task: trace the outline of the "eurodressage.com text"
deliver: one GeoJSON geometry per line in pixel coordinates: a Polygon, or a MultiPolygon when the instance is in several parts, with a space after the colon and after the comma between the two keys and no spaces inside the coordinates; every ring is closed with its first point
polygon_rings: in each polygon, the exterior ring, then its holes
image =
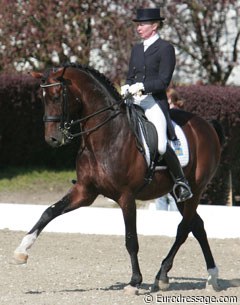
{"type": "Polygon", "coordinates": [[[180,295],[182,294],[175,296],[169,296],[160,294],[154,295],[150,294],[146,294],[143,299],[144,303],[147,304],[155,303],[156,304],[201,304],[205,305],[216,304],[237,304],[238,302],[238,297],[236,296],[186,296],[180,295]]]}

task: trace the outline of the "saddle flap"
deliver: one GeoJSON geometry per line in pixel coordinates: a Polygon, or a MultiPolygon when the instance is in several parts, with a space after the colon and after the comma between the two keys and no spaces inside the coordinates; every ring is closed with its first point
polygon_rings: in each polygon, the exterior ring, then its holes
{"type": "Polygon", "coordinates": [[[147,153],[149,160],[148,164],[155,161],[157,157],[158,153],[157,147],[158,145],[158,141],[157,132],[155,127],[154,124],[147,119],[144,113],[144,111],[140,106],[133,104],[132,105],[128,107],[129,117],[129,121],[132,129],[135,135],[137,142],[137,146],[140,151],[146,156],[147,153]]]}
{"type": "MultiPolygon", "coordinates": [[[[161,157],[158,152],[158,141],[157,132],[154,124],[149,121],[146,117],[142,108],[134,104],[132,104],[127,106],[130,126],[135,135],[137,143],[137,147],[144,156],[149,168],[157,170],[165,169],[166,165],[164,161],[161,157]]],[[[185,135],[182,129],[176,122],[172,120],[172,125],[176,134],[177,140],[171,141],[169,139],[169,143],[175,152],[179,160],[182,167],[186,166],[189,161],[189,152],[188,143],[185,135]]]]}

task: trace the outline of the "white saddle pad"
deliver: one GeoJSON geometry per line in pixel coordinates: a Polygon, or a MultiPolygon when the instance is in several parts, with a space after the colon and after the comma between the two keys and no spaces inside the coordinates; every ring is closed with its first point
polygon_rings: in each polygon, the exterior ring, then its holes
{"type": "MultiPolygon", "coordinates": [[[[178,141],[169,141],[169,143],[175,152],[179,160],[182,167],[184,167],[188,164],[189,160],[189,149],[187,140],[185,135],[181,127],[174,122],[172,122],[175,130],[176,135],[178,139],[178,141]]],[[[143,133],[142,134],[142,138],[145,150],[145,155],[148,166],[150,165],[150,156],[149,149],[144,138],[143,133]]],[[[155,168],[157,169],[155,170],[167,168],[165,167],[167,166],[159,166],[155,168]]]]}
{"type": "Polygon", "coordinates": [[[170,141],[170,144],[171,146],[174,150],[179,160],[182,167],[186,166],[188,164],[189,160],[189,149],[187,140],[185,135],[181,127],[174,122],[173,123],[173,124],[178,141],[170,141]]]}

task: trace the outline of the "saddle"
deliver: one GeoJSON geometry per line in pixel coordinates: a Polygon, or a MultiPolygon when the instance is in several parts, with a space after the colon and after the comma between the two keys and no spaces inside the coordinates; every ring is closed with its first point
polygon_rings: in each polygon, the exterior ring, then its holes
{"type": "MultiPolygon", "coordinates": [[[[135,136],[137,148],[141,152],[145,159],[148,165],[148,169],[145,178],[150,184],[151,181],[155,170],[166,167],[165,161],[162,157],[158,152],[158,138],[156,129],[153,123],[149,121],[146,117],[142,108],[131,101],[126,100],[127,110],[127,115],[130,127],[135,136]]],[[[193,115],[185,111],[173,109],[170,109],[170,118],[180,126],[184,125],[193,115]]],[[[177,139],[176,141],[170,142],[177,155],[182,153],[181,148],[177,139]]]]}

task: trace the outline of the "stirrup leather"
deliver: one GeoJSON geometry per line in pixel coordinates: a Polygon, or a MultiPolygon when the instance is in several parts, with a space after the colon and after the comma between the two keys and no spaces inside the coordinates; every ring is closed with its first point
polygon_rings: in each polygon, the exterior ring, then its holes
{"type": "Polygon", "coordinates": [[[177,201],[177,202],[181,202],[191,198],[193,195],[189,186],[187,183],[180,181],[178,181],[174,184],[173,189],[173,194],[177,201]],[[176,191],[178,187],[182,187],[185,188],[189,195],[185,198],[182,198],[177,195],[177,191],[176,191]]]}

